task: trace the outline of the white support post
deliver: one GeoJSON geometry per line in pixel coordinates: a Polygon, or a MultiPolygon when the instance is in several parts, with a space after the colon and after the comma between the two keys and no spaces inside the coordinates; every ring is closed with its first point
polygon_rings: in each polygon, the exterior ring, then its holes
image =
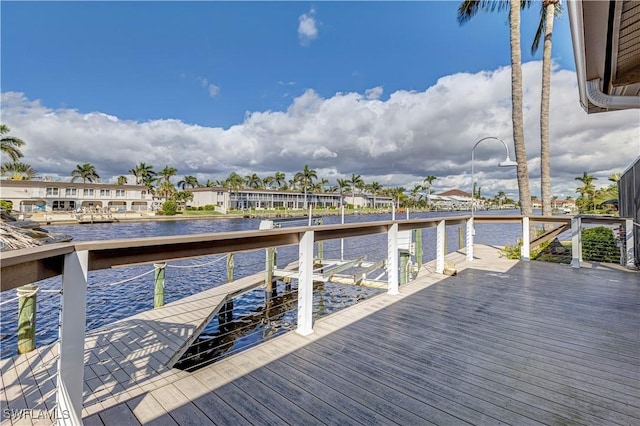
{"type": "Polygon", "coordinates": [[[529,217],[522,217],[522,239],[521,256],[521,260],[526,261],[530,261],[530,242],[529,217]]]}
{"type": "Polygon", "coordinates": [[[388,254],[387,265],[388,287],[388,294],[393,295],[399,294],[398,285],[399,287],[398,270],[398,225],[397,223],[390,226],[388,232],[388,254]]]}
{"type": "Polygon", "coordinates": [[[474,221],[473,216],[467,220],[466,227],[466,261],[473,261],[474,255],[473,251],[474,237],[474,221]]]}
{"type": "Polygon", "coordinates": [[[297,333],[304,336],[313,333],[312,322],[313,300],[313,260],[314,238],[314,231],[306,231],[303,234],[299,244],[299,260],[298,283],[298,294],[297,333]]]}
{"type": "Polygon", "coordinates": [[[65,255],[63,273],[59,336],[59,351],[57,385],[57,406],[63,421],[73,418],[82,419],[82,399],[84,371],[84,354],[86,311],[87,276],[88,266],[88,251],[80,251],[65,255]]]}
{"type": "Polygon", "coordinates": [[[436,273],[440,274],[444,273],[445,263],[445,255],[446,257],[445,248],[445,232],[446,228],[445,220],[440,220],[437,225],[436,246],[436,273]]]}
{"type": "Polygon", "coordinates": [[[571,220],[572,246],[572,256],[571,267],[576,268],[580,268],[580,263],[582,260],[582,254],[581,231],[581,220],[579,216],[574,216],[571,220]]]}
{"type": "Polygon", "coordinates": [[[631,268],[635,268],[635,257],[634,228],[633,219],[625,219],[625,232],[626,256],[626,267],[631,268]]]}

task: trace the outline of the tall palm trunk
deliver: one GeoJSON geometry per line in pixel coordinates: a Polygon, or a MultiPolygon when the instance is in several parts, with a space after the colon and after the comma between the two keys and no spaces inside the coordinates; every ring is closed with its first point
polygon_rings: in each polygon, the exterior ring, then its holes
{"type": "Polygon", "coordinates": [[[522,215],[532,215],[532,204],[529,186],[529,181],[523,125],[522,75],[521,60],[520,27],[520,1],[512,1],[510,4],[510,31],[511,53],[512,81],[512,111],[513,133],[516,160],[518,164],[517,169],[517,177],[522,215]]]}
{"type": "Polygon", "coordinates": [[[550,216],[552,213],[551,197],[550,168],[549,125],[549,105],[550,101],[551,67],[552,33],[554,24],[555,6],[558,0],[546,0],[544,4],[546,11],[543,53],[541,107],[540,120],[541,144],[541,182],[542,216],[550,216]]]}

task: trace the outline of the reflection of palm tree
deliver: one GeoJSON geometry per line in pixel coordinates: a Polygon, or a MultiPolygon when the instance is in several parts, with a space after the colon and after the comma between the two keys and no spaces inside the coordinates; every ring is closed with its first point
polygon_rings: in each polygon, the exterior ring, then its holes
{"type": "Polygon", "coordinates": [[[74,182],[77,178],[81,178],[84,184],[86,181],[93,182],[99,178],[95,166],[89,163],[85,163],[82,165],[77,165],[75,169],[71,173],[72,178],[70,182],[74,182]]]}
{"type": "Polygon", "coordinates": [[[532,203],[530,197],[530,193],[523,124],[522,77],[520,35],[520,7],[529,6],[529,2],[521,2],[513,1],[509,2],[496,0],[492,1],[465,0],[459,5],[457,19],[460,24],[464,24],[480,11],[501,11],[509,9],[511,56],[512,96],[512,121],[513,135],[516,159],[518,164],[517,173],[521,211],[523,215],[532,215],[532,203]]]}
{"type": "MultiPolygon", "coordinates": [[[[8,136],[2,136],[0,143],[0,149],[2,153],[8,156],[11,160],[15,162],[21,157],[23,157],[23,153],[18,149],[26,143],[19,138],[8,136]]],[[[0,124],[0,135],[4,135],[10,131],[9,127],[3,124],[0,124]]]]}

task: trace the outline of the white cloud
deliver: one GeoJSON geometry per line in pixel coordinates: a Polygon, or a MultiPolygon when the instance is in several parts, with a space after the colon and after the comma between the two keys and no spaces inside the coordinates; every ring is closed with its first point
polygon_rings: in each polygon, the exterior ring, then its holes
{"type": "MultiPolygon", "coordinates": [[[[438,176],[434,189],[470,188],[471,150],[476,141],[485,136],[495,136],[504,140],[512,150],[509,67],[474,74],[460,73],[444,77],[424,92],[395,91],[384,101],[379,99],[382,88],[373,88],[364,93],[344,92],[325,99],[311,89],[293,99],[286,111],[249,112],[241,123],[227,129],[203,127],[169,119],[138,122],[96,112],[81,112],[71,109],[51,108],[20,93],[2,93],[3,123],[11,127],[11,134],[25,140],[24,160],[44,175],[68,177],[77,164],[93,163],[102,177],[109,178],[125,174],[141,161],[160,169],[166,165],[176,166],[180,175],[195,175],[202,181],[224,178],[233,171],[243,174],[257,173],[263,176],[279,171],[291,177],[307,164],[321,176],[333,179],[350,177],[352,173],[361,174],[367,182],[377,181],[385,185],[411,187],[428,175],[438,176]]],[[[640,152],[640,111],[634,110],[587,115],[579,106],[575,74],[565,70],[554,70],[552,80],[550,139],[553,194],[577,197],[575,177],[586,171],[597,176],[596,185],[606,185],[608,176],[627,167],[640,152]]],[[[531,62],[523,65],[525,135],[533,194],[539,194],[539,116],[540,62],[531,62]]],[[[511,195],[518,195],[514,170],[495,167],[505,154],[500,143],[489,140],[476,147],[474,164],[478,184],[487,195],[503,190],[511,195]]]]}
{"type": "Polygon", "coordinates": [[[381,86],[377,86],[377,87],[365,90],[365,97],[370,100],[376,100],[380,98],[383,93],[383,89],[381,86]]]}
{"type": "Polygon", "coordinates": [[[316,20],[315,15],[316,11],[313,7],[308,13],[304,13],[299,17],[298,34],[299,40],[301,45],[306,47],[314,40],[318,37],[318,29],[316,20]]]}
{"type": "Polygon", "coordinates": [[[219,93],[220,91],[220,87],[216,85],[209,82],[207,78],[198,77],[198,79],[201,83],[202,87],[207,88],[209,95],[212,98],[216,97],[219,93]]]}

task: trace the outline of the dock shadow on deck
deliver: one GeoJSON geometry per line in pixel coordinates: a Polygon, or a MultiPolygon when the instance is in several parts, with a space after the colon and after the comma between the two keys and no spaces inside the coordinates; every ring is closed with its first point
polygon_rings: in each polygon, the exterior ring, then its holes
{"type": "Polygon", "coordinates": [[[534,262],[516,262],[497,257],[495,248],[476,248],[477,261],[466,263],[461,255],[452,255],[460,273],[448,278],[424,270],[414,282],[402,287],[400,296],[380,295],[315,322],[313,335],[303,337],[291,332],[192,373],[172,377],[166,384],[86,417],[85,424],[363,424],[554,424],[640,424],[640,274],[600,269],[573,269],[568,266],[534,262]]]}

